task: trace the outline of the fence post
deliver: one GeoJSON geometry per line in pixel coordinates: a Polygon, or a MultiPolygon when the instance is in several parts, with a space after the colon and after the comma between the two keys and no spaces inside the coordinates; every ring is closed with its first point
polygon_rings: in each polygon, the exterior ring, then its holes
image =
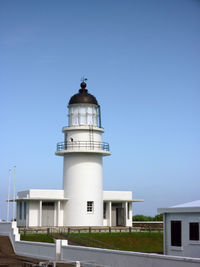
{"type": "Polygon", "coordinates": [[[111,227],[109,227],[109,233],[111,233],[111,227]]]}
{"type": "Polygon", "coordinates": [[[70,228],[68,226],[68,235],[70,235],[70,228]]]}
{"type": "Polygon", "coordinates": [[[89,227],[89,233],[91,233],[91,227],[89,227]]]}
{"type": "Polygon", "coordinates": [[[129,232],[130,234],[132,230],[130,226],[129,228],[129,232]]]}

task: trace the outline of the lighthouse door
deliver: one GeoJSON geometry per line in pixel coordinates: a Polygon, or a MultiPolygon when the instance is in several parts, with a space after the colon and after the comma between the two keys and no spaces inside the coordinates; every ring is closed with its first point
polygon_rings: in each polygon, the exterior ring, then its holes
{"type": "Polygon", "coordinates": [[[42,226],[54,226],[54,202],[43,202],[42,205],[42,226]]]}

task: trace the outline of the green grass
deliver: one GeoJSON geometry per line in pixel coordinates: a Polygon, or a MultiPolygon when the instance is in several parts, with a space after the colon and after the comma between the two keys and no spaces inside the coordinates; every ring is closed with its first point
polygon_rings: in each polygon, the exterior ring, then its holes
{"type": "Polygon", "coordinates": [[[28,241],[39,242],[54,243],[54,238],[51,236],[46,235],[48,234],[25,234],[27,235],[21,234],[21,240],[28,241]]]}
{"type": "Polygon", "coordinates": [[[85,246],[98,247],[112,249],[116,249],[128,251],[132,251],[152,253],[163,253],[163,234],[161,231],[160,233],[155,231],[150,233],[148,232],[119,233],[80,233],[82,234],[75,233],[71,233],[68,238],[68,234],[53,234],[53,236],[48,236],[45,234],[33,234],[21,235],[21,239],[23,240],[41,242],[48,242],[53,243],[53,237],[56,238],[63,239],[67,239],[73,244],[81,245],[85,246]]]}

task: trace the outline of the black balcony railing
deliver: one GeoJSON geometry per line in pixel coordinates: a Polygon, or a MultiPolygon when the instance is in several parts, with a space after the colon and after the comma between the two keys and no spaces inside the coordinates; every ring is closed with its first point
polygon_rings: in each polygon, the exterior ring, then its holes
{"type": "Polygon", "coordinates": [[[98,150],[109,151],[109,144],[105,142],[89,141],[75,141],[71,142],[72,141],[68,142],[61,142],[57,143],[57,151],[68,150],[98,150]]]}

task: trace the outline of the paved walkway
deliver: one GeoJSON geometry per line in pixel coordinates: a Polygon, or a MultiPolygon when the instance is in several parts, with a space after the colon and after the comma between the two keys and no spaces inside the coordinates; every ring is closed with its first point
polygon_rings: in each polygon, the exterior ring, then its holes
{"type": "MultiPolygon", "coordinates": [[[[40,262],[45,262],[44,260],[29,258],[18,256],[15,254],[11,243],[9,237],[4,236],[0,236],[0,267],[21,267],[26,266],[25,263],[34,263],[36,264],[40,262]]],[[[58,267],[60,266],[71,267],[75,265],[63,264],[57,264],[58,267]]],[[[28,264],[27,264],[27,266],[32,266],[28,264]]]]}

